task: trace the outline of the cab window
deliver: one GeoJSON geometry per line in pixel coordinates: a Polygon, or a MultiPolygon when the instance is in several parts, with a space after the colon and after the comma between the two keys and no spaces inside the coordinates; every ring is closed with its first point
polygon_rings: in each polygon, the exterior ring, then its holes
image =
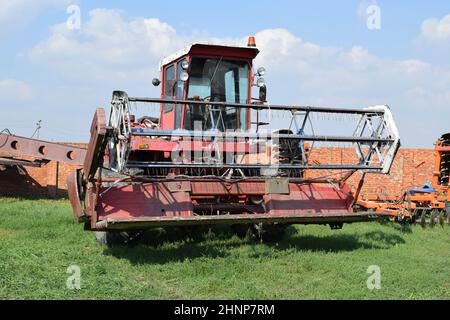
{"type": "MultiPolygon", "coordinates": [[[[247,61],[224,59],[223,57],[215,58],[193,57],[190,63],[190,73],[187,97],[189,99],[196,97],[201,100],[208,101],[238,103],[247,103],[249,98],[248,96],[249,88],[249,65],[247,61]]],[[[231,107],[226,107],[221,109],[221,113],[218,119],[214,119],[214,123],[219,123],[219,130],[247,130],[247,118],[248,110],[231,107]]],[[[185,121],[185,128],[192,128],[195,121],[201,121],[205,130],[211,129],[212,124],[208,110],[203,107],[193,106],[189,106],[189,110],[186,111],[187,121],[185,121]]]]}
{"type": "MultiPolygon", "coordinates": [[[[183,71],[181,64],[184,59],[181,59],[177,64],[176,72],[177,74],[175,87],[176,93],[176,99],[178,100],[182,100],[183,98],[184,90],[184,86],[185,82],[179,79],[182,77],[180,76],[182,71],[183,71]]],[[[177,129],[181,128],[182,115],[183,105],[179,104],[175,105],[175,129],[177,129]]]]}
{"type": "MultiPolygon", "coordinates": [[[[164,98],[167,99],[173,99],[174,88],[175,80],[175,69],[174,64],[170,66],[166,67],[164,75],[164,98]]],[[[164,104],[164,113],[172,111],[173,108],[173,104],[166,104],[168,103],[164,104]]]]}

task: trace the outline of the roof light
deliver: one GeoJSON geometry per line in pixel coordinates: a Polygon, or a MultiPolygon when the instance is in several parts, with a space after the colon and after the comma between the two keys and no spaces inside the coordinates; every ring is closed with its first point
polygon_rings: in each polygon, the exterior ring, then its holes
{"type": "Polygon", "coordinates": [[[249,47],[256,47],[256,43],[255,38],[254,36],[249,36],[248,41],[247,47],[248,46],[249,47]]]}

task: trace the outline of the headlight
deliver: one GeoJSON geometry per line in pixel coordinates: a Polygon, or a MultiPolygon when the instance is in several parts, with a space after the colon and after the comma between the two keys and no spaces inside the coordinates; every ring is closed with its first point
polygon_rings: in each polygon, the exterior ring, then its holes
{"type": "Polygon", "coordinates": [[[183,81],[187,81],[189,79],[189,75],[186,71],[182,71],[180,75],[180,80],[183,81]]]}
{"type": "Polygon", "coordinates": [[[265,85],[265,81],[264,78],[259,78],[257,81],[257,86],[259,87],[263,87],[265,85]]]}
{"type": "Polygon", "coordinates": [[[182,69],[187,70],[189,66],[189,62],[187,60],[183,60],[181,63],[181,65],[182,69]]]}

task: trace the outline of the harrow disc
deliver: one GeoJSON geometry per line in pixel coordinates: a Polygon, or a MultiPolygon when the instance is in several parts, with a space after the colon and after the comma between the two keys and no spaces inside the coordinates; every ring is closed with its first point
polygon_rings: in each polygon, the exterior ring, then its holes
{"type": "Polygon", "coordinates": [[[436,213],[437,209],[433,209],[431,212],[430,217],[430,226],[433,227],[435,226],[436,222],[436,213]]]}
{"type": "Polygon", "coordinates": [[[445,224],[446,220],[446,216],[445,209],[444,209],[440,211],[439,218],[439,222],[442,227],[445,224]]]}
{"type": "Polygon", "coordinates": [[[423,228],[427,227],[426,226],[426,211],[424,210],[423,209],[420,217],[420,223],[423,228]]]}

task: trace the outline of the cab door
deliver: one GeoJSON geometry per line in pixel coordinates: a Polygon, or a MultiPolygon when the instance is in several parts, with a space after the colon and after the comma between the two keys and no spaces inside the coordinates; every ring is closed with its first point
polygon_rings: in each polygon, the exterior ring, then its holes
{"type": "MultiPolygon", "coordinates": [[[[173,100],[183,100],[185,96],[185,82],[180,79],[180,75],[183,70],[181,64],[184,59],[182,59],[175,63],[171,64],[165,67],[164,71],[163,90],[163,98],[173,100]]],[[[178,129],[182,128],[184,106],[180,104],[178,105],[167,103],[162,105],[162,113],[161,117],[162,121],[162,129],[169,130],[178,129]]]]}
{"type": "MultiPolygon", "coordinates": [[[[185,59],[180,59],[177,64],[176,67],[176,72],[175,95],[175,99],[178,100],[184,100],[185,98],[185,87],[186,87],[185,83],[186,82],[181,80],[181,73],[184,71],[182,67],[182,63],[185,59]]],[[[174,106],[175,110],[174,121],[175,125],[174,126],[175,129],[179,129],[183,128],[184,117],[184,113],[185,107],[184,105],[179,104],[174,106]]]]}
{"type": "MultiPolygon", "coordinates": [[[[162,96],[164,99],[168,99],[173,100],[175,97],[175,86],[176,82],[175,71],[175,65],[174,63],[164,67],[163,76],[163,81],[162,96]]],[[[163,130],[174,130],[175,114],[175,108],[174,104],[169,103],[165,103],[162,105],[161,120],[161,126],[163,130]]]]}

